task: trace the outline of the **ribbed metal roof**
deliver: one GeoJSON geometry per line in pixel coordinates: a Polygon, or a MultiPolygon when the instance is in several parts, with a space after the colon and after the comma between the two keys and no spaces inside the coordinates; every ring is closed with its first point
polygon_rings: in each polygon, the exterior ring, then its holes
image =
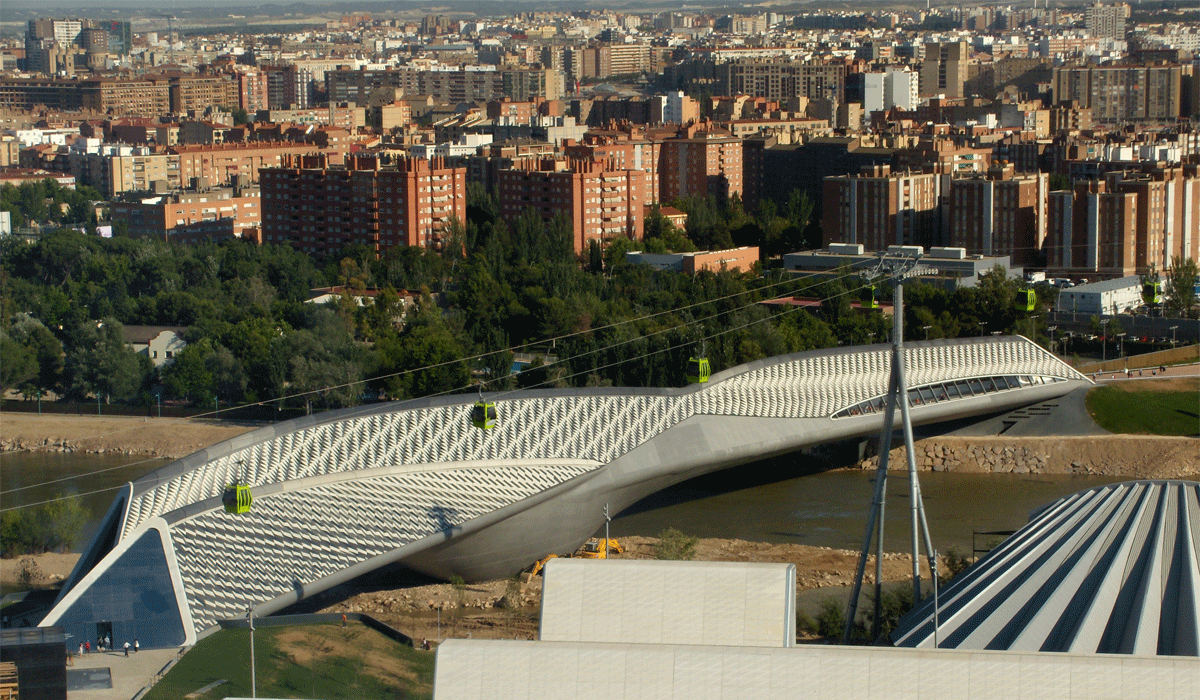
{"type": "MultiPolygon", "coordinates": [[[[939,597],[938,644],[939,648],[1199,656],[1200,638],[1200,483],[1181,481],[1136,481],[1098,487],[1062,498],[1033,515],[1029,523],[944,589],[939,597]]],[[[897,646],[933,648],[934,614],[932,597],[904,618],[892,637],[897,646]]]]}

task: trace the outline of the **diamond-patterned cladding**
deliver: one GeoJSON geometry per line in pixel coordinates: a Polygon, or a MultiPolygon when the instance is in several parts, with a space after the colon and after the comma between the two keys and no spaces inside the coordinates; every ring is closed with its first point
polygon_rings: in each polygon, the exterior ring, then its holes
{"type": "MultiPolygon", "coordinates": [[[[890,349],[879,347],[860,350],[810,353],[766,364],[682,393],[631,390],[626,395],[590,395],[578,392],[532,398],[505,398],[501,403],[501,418],[491,431],[474,430],[467,419],[470,404],[439,406],[352,417],[298,429],[261,441],[178,475],[133,497],[123,525],[122,539],[149,519],[219,495],[225,484],[237,477],[257,486],[346,473],[346,480],[256,497],[253,511],[232,519],[218,509],[171,524],[171,533],[197,631],[242,612],[247,602],[270,600],[294,588],[523,499],[593,468],[561,463],[575,459],[605,465],[695,414],[785,418],[819,418],[887,391],[890,349]],[[387,467],[512,459],[536,461],[546,467],[421,468],[401,475],[352,477],[348,473],[387,467]]],[[[1031,374],[1077,379],[1083,376],[1023,337],[907,346],[909,386],[998,374],[1031,374]]]]}

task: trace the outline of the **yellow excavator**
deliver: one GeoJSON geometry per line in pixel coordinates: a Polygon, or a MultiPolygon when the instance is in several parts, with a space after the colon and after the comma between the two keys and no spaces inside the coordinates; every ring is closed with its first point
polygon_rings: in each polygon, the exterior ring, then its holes
{"type": "MultiPolygon", "coordinates": [[[[607,558],[604,538],[591,538],[576,552],[569,557],[576,558],[602,559],[607,558]]],[[[522,576],[522,580],[527,582],[542,572],[546,564],[551,560],[559,556],[555,554],[550,554],[533,564],[529,572],[522,576]]],[[[607,553],[612,554],[624,553],[625,549],[616,539],[609,538],[607,542],[608,546],[607,553]]]]}
{"type": "Polygon", "coordinates": [[[622,545],[615,539],[609,538],[607,541],[607,553],[606,555],[605,538],[591,538],[576,552],[574,556],[580,558],[587,558],[600,559],[607,558],[607,554],[619,554],[625,551],[622,545]]]}

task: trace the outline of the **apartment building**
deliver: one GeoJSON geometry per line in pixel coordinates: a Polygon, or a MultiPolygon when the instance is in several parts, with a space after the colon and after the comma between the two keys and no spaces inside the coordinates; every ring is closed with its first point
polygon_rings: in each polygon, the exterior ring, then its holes
{"type": "Polygon", "coordinates": [[[822,225],[825,245],[833,243],[861,244],[871,251],[886,250],[889,245],[931,245],[940,243],[938,233],[940,229],[939,202],[943,177],[936,174],[907,171],[894,172],[889,165],[865,166],[859,174],[825,177],[823,185],[822,225]]]}
{"type": "Polygon", "coordinates": [[[169,92],[170,112],[175,114],[200,113],[213,106],[221,107],[229,110],[240,105],[241,100],[238,82],[233,75],[185,75],[171,78],[169,92]]]}
{"type": "Polygon", "coordinates": [[[667,201],[694,196],[723,198],[735,195],[742,196],[745,187],[743,167],[743,141],[726,130],[719,128],[707,121],[683,127],[675,137],[663,140],[661,148],[660,185],[660,200],[667,201]]]}
{"type": "Polygon", "coordinates": [[[152,78],[136,79],[114,79],[104,78],[81,80],[53,78],[2,78],[0,82],[0,110],[29,111],[40,106],[55,111],[92,111],[100,114],[125,115],[156,115],[170,113],[169,84],[164,80],[152,78]]]}
{"type": "Polygon", "coordinates": [[[406,245],[439,248],[445,244],[444,232],[452,220],[466,220],[466,168],[448,166],[443,159],[398,159],[394,164],[384,165],[379,158],[362,154],[348,159],[345,167],[336,167],[323,155],[288,157],[280,167],[265,168],[261,175],[262,201],[262,233],[264,243],[288,244],[307,253],[324,254],[337,251],[351,243],[363,244],[382,254],[393,247],[406,245]]]}
{"type": "Polygon", "coordinates": [[[659,165],[662,154],[662,139],[649,136],[642,130],[632,128],[627,131],[609,131],[590,133],[580,143],[568,144],[563,149],[566,158],[613,163],[617,169],[639,170],[645,173],[644,196],[646,204],[654,204],[660,202],[660,176],[659,165]]]}
{"type": "Polygon", "coordinates": [[[924,57],[920,68],[919,89],[922,96],[942,95],[948,98],[960,98],[964,96],[964,87],[967,78],[970,55],[968,44],[964,41],[942,43],[936,42],[926,43],[924,57]]]}
{"type": "Polygon", "coordinates": [[[332,143],[326,148],[314,143],[303,143],[283,141],[267,141],[263,142],[239,142],[216,145],[177,145],[167,151],[177,157],[180,182],[189,184],[194,179],[205,182],[212,186],[229,185],[236,176],[244,183],[259,182],[260,169],[281,167],[287,158],[321,152],[327,156],[330,164],[341,165],[348,150],[348,143],[332,143]]]}
{"type": "Polygon", "coordinates": [[[1048,191],[1048,174],[1038,172],[1017,174],[1014,165],[1003,164],[991,167],[987,173],[950,180],[948,224],[950,246],[965,248],[969,253],[990,256],[1008,255],[1014,264],[1034,264],[1038,262],[1039,254],[1046,234],[1048,191]]]}
{"type": "Polygon", "coordinates": [[[92,186],[109,198],[128,192],[141,192],[163,189],[177,188],[180,184],[178,158],[168,154],[152,153],[147,149],[131,149],[127,147],[110,148],[105,152],[90,152],[71,151],[67,157],[67,166],[78,184],[92,186]]]}
{"type": "Polygon", "coordinates": [[[1130,5],[1123,3],[1105,5],[1097,1],[1094,5],[1087,6],[1084,12],[1085,26],[1089,35],[1093,37],[1123,40],[1125,36],[1126,26],[1126,21],[1130,16],[1130,5]]]}
{"type": "Polygon", "coordinates": [[[245,229],[258,227],[261,222],[260,195],[258,187],[237,187],[173,192],[149,197],[133,202],[114,201],[110,207],[110,216],[113,222],[123,222],[132,236],[154,236],[168,239],[176,235],[185,235],[190,238],[205,234],[215,238],[240,237],[245,229]]]}
{"type": "Polygon", "coordinates": [[[1130,169],[1108,172],[1101,178],[1077,181],[1071,190],[1050,193],[1048,232],[1046,244],[1048,267],[1070,271],[1090,271],[1113,275],[1145,274],[1152,264],[1159,270],[1167,269],[1176,255],[1200,260],[1200,181],[1197,165],[1173,166],[1150,164],[1136,170],[1130,169]]]}
{"type": "Polygon", "coordinates": [[[237,73],[238,101],[237,105],[252,115],[263,109],[269,109],[269,91],[267,73],[256,70],[247,70],[237,73]]]}
{"type": "Polygon", "coordinates": [[[716,78],[715,93],[723,95],[747,95],[773,100],[785,100],[795,97],[804,97],[810,99],[828,99],[845,102],[847,66],[843,63],[828,63],[820,61],[808,61],[783,57],[748,57],[732,60],[716,66],[716,78]]]}
{"type": "Polygon", "coordinates": [[[422,70],[407,67],[387,70],[326,70],[325,77],[330,103],[351,102],[362,105],[368,104],[373,93],[380,88],[392,88],[405,95],[431,95],[438,103],[449,104],[480,100],[496,100],[506,98],[513,100],[527,100],[537,97],[551,100],[560,98],[564,89],[562,71],[542,69],[480,70],[466,67],[454,69],[422,70]]]}
{"type": "Polygon", "coordinates": [[[1080,108],[1090,109],[1092,120],[1100,123],[1143,122],[1175,123],[1182,114],[1185,102],[1182,91],[1183,87],[1184,68],[1177,65],[1103,65],[1105,66],[1066,67],[1055,69],[1052,90],[1055,104],[1073,103],[1080,108]]]}
{"type": "Polygon", "coordinates": [[[646,180],[644,171],[619,168],[612,161],[592,160],[548,160],[526,162],[528,169],[515,168],[498,172],[499,204],[503,218],[512,219],[533,208],[547,222],[562,213],[571,221],[573,246],[576,253],[584,253],[593,240],[604,246],[616,237],[624,237],[640,240],[643,233],[646,180]]]}

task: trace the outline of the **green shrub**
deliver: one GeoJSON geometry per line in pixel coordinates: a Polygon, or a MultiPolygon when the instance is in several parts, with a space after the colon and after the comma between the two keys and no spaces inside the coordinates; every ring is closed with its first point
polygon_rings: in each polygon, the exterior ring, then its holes
{"type": "Polygon", "coordinates": [[[674,528],[668,528],[659,533],[659,540],[655,546],[656,559],[663,560],[694,560],[698,538],[689,536],[674,528]]]}

